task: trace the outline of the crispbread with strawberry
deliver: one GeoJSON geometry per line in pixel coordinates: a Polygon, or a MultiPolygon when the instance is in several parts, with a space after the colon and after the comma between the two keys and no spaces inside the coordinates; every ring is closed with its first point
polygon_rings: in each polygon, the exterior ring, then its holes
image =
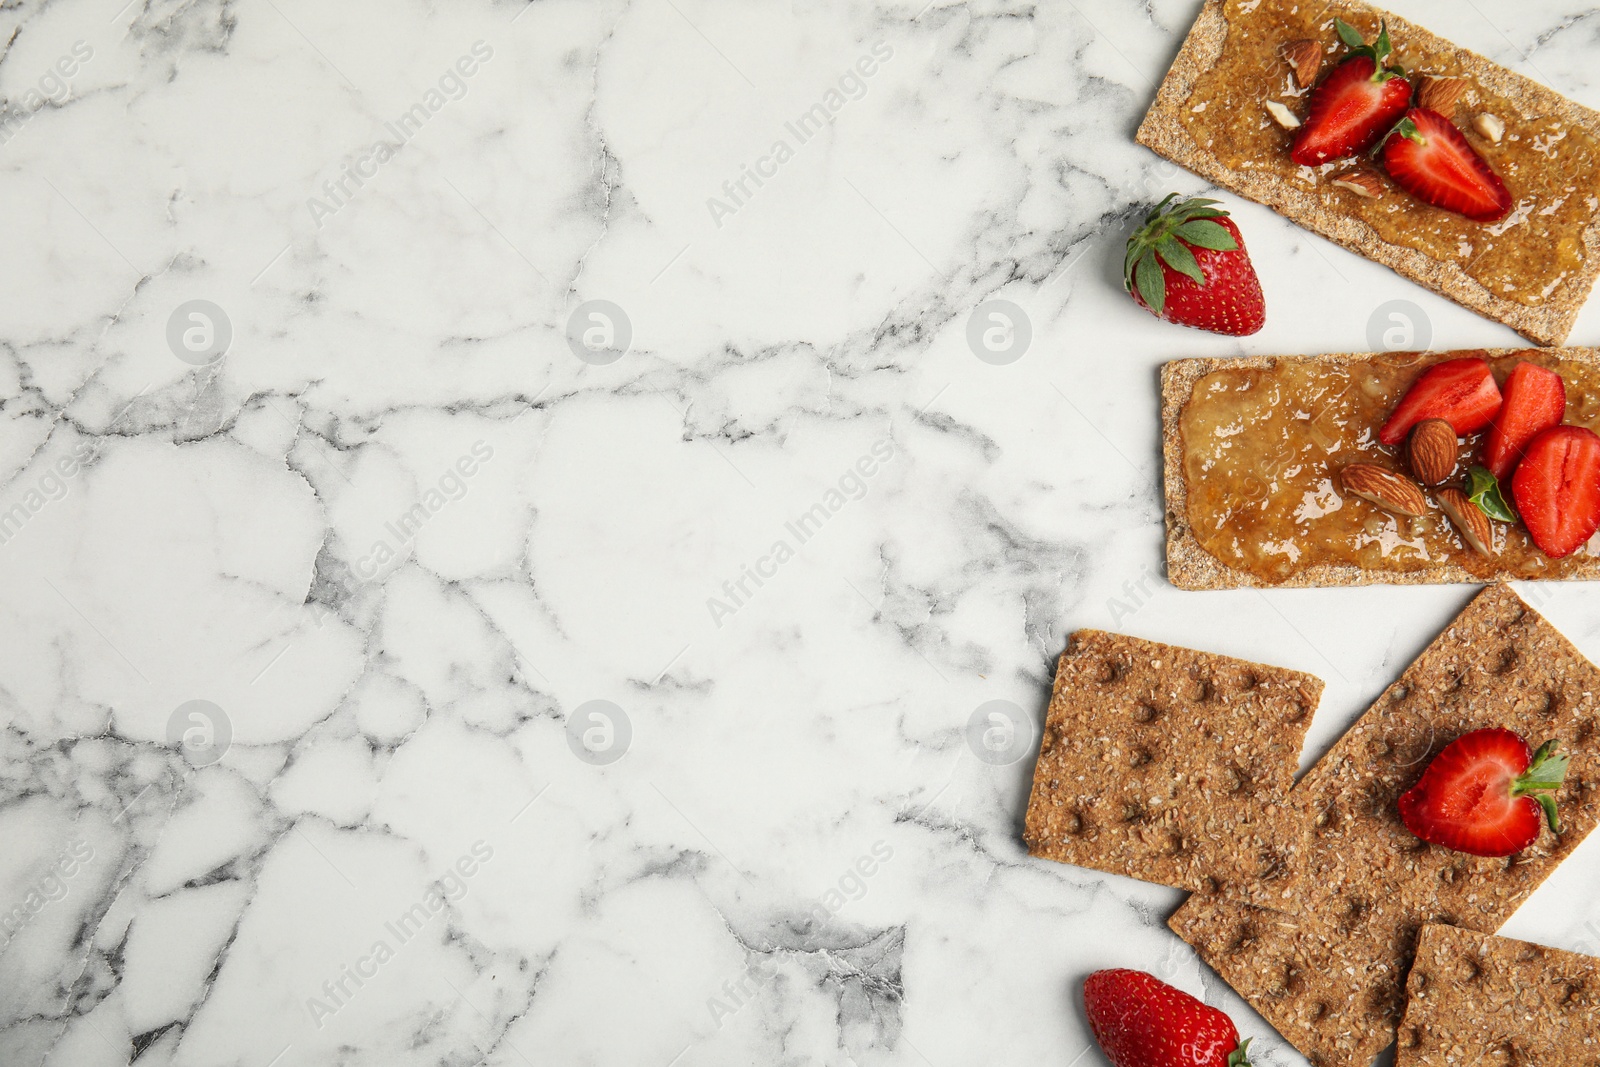
{"type": "Polygon", "coordinates": [[[1141,143],[1220,187],[1266,205],[1300,225],[1547,346],[1564,342],[1600,274],[1600,201],[1579,202],[1571,191],[1600,187],[1600,113],[1393,14],[1357,0],[1305,5],[1297,0],[1206,0],[1135,137],[1141,143]]]}
{"type": "Polygon", "coordinates": [[[1590,435],[1600,427],[1600,349],[1558,348],[1183,359],[1166,364],[1162,372],[1168,578],[1183,589],[1482,582],[1513,579],[1600,580],[1600,437],[1590,435]],[[1356,465],[1382,468],[1396,490],[1408,479],[1418,483],[1385,505],[1342,476],[1356,465]],[[1413,436],[1421,426],[1457,433],[1456,456],[1430,454],[1440,469],[1418,470],[1413,436]],[[1253,567],[1248,551],[1261,543],[1294,556],[1279,573],[1253,567]],[[1197,411],[1221,403],[1215,442],[1196,434],[1197,411]],[[1275,427],[1265,402],[1273,398],[1294,417],[1275,427]],[[1269,522],[1275,500],[1288,517],[1269,522]],[[1425,514],[1408,518],[1420,498],[1425,514]]]}
{"type": "MultiPolygon", "coordinates": [[[[1403,981],[1421,925],[1434,921],[1492,934],[1600,821],[1600,670],[1507,586],[1486,588],[1305,776],[1290,795],[1290,808],[1302,828],[1289,875],[1265,892],[1245,887],[1250,903],[1194,896],[1171,918],[1171,926],[1290,1042],[1323,1067],[1365,1067],[1394,1037],[1404,1003],[1403,981]],[[1483,857],[1416,836],[1400,798],[1422,789],[1475,838],[1495,820],[1498,806],[1477,807],[1479,791],[1463,788],[1463,775],[1477,774],[1484,792],[1518,780],[1482,773],[1481,754],[1439,765],[1458,739],[1490,729],[1549,740],[1571,760],[1564,774],[1537,774],[1529,792],[1548,793],[1560,812],[1559,835],[1538,819],[1535,844],[1507,856],[1483,857]]],[[[1524,775],[1519,753],[1501,744],[1491,758],[1524,775]]],[[[1441,823],[1437,812],[1415,825],[1432,836],[1441,823]]]]}

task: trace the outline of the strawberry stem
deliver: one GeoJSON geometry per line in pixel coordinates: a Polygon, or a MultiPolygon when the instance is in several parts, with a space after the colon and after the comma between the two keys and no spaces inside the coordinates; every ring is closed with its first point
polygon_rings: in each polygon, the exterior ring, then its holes
{"type": "Polygon", "coordinates": [[[1413,120],[1409,118],[1402,118],[1384,139],[1397,134],[1421,145],[1426,145],[1427,139],[1421,134],[1413,120]]]}
{"type": "Polygon", "coordinates": [[[1367,56],[1374,60],[1374,72],[1370,80],[1380,84],[1396,77],[1405,77],[1406,73],[1401,65],[1386,65],[1386,59],[1392,54],[1393,46],[1387,30],[1386,20],[1380,21],[1380,33],[1371,45],[1365,42],[1358,30],[1336,17],[1335,26],[1337,34],[1350,50],[1350,56],[1367,56]]]}
{"type": "Polygon", "coordinates": [[[1512,797],[1530,796],[1539,803],[1553,832],[1559,834],[1561,830],[1554,794],[1561,787],[1570,764],[1570,757],[1559,753],[1559,741],[1551,740],[1540,746],[1527,770],[1513,782],[1512,797]]]}

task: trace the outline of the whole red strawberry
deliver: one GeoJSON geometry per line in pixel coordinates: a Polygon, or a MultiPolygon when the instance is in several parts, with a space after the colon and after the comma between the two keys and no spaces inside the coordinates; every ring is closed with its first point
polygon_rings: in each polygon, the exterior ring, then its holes
{"type": "Polygon", "coordinates": [[[1290,156],[1301,166],[1316,166],[1362,152],[1376,142],[1405,112],[1411,100],[1412,88],[1402,67],[1384,65],[1393,50],[1386,26],[1382,24],[1378,38],[1368,46],[1357,30],[1340,20],[1335,20],[1337,34],[1352,51],[1311,94],[1307,118],[1296,136],[1290,156]]]}
{"type": "Polygon", "coordinates": [[[1222,1012],[1144,972],[1126,969],[1112,969],[1094,972],[1085,981],[1083,994],[1086,1012],[1096,1040],[1114,1067],[1248,1067],[1247,1041],[1241,1044],[1234,1023],[1222,1012]]]}
{"type": "Polygon", "coordinates": [[[1520,735],[1506,728],[1491,728],[1469,732],[1451,743],[1433,759],[1416,785],[1399,799],[1399,810],[1405,826],[1420,839],[1453,850],[1485,857],[1506,857],[1534,845],[1546,820],[1557,834],[1561,830],[1553,794],[1561,787],[1570,758],[1557,753],[1557,743],[1551,740],[1534,753],[1520,735]]]}
{"type": "Polygon", "coordinates": [[[1124,265],[1125,286],[1139,304],[1167,321],[1229,335],[1250,335],[1260,330],[1265,322],[1264,296],[1239,230],[1225,211],[1215,208],[1217,201],[1204,198],[1175,201],[1179,194],[1171,194],[1155,208],[1129,240],[1124,265]]]}

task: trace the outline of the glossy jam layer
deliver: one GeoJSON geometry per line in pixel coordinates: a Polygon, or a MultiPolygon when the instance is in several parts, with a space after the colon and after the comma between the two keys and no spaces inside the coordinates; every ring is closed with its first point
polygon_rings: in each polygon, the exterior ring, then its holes
{"type": "MultiPolygon", "coordinates": [[[[1337,365],[1285,358],[1271,367],[1216,370],[1200,379],[1180,418],[1191,533],[1215,558],[1273,584],[1316,564],[1351,564],[1375,570],[1414,571],[1449,561],[1481,577],[1560,578],[1578,561],[1593,559],[1594,541],[1563,561],[1550,560],[1532,544],[1522,526],[1494,523],[1496,558],[1486,559],[1467,546],[1429,494],[1430,512],[1417,519],[1400,518],[1340,490],[1338,472],[1349,463],[1366,461],[1406,471],[1400,449],[1378,444],[1377,430],[1415,379],[1432,363],[1475,353],[1395,353],[1337,365]]],[[[1520,359],[1555,369],[1567,383],[1567,422],[1600,431],[1600,367],[1562,359],[1548,350],[1528,349],[1489,360],[1500,382],[1520,359]]],[[[1476,460],[1482,433],[1462,442],[1456,485],[1476,460]]]]}
{"type": "Polygon", "coordinates": [[[1292,0],[1226,0],[1227,40],[1216,66],[1200,76],[1180,115],[1189,133],[1233,170],[1271,172],[1320,195],[1334,210],[1363,219],[1386,241],[1456,265],[1495,294],[1530,307],[1540,306],[1559,293],[1564,280],[1578,276],[1585,258],[1581,233],[1600,209],[1600,144],[1589,133],[1548,115],[1529,115],[1469,78],[1454,52],[1425,50],[1398,32],[1394,61],[1416,73],[1412,84],[1420,84],[1421,74],[1467,77],[1469,84],[1453,118],[1501,177],[1517,204],[1508,219],[1488,226],[1424,204],[1387,182],[1383,198],[1373,201],[1331,184],[1342,172],[1371,162],[1346,160],[1316,168],[1297,167],[1288,154],[1294,135],[1273,122],[1264,106],[1267,99],[1278,99],[1303,118],[1310,89],[1300,91],[1279,54],[1283,44],[1309,38],[1327,45],[1323,76],[1346,52],[1334,33],[1333,17],[1342,16],[1371,40],[1379,31],[1374,19],[1320,3],[1297,3],[1292,0]],[[1470,130],[1472,115],[1489,111],[1503,120],[1507,128],[1501,144],[1495,145],[1470,130]]]}

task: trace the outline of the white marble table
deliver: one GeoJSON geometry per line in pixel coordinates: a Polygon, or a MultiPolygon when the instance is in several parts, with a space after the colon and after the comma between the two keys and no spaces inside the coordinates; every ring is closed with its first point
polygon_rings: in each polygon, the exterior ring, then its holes
{"type": "MultiPolygon", "coordinates": [[[[1119,291],[1119,247],[1132,217],[1165,191],[1204,189],[1130,139],[1198,4],[1193,0],[868,5],[682,0],[487,2],[24,0],[0,11],[0,222],[0,514],[0,768],[0,1062],[8,1067],[384,1065],[1095,1064],[1076,992],[1086,972],[1110,964],[1150,968],[1235,1013],[1266,1065],[1303,1063],[1164,930],[1177,892],[1026,858],[1018,834],[1033,759],[1021,742],[1001,760],[969,742],[973,713],[1015,707],[1029,742],[1065,633],[1095,625],[1313,671],[1330,683],[1305,758],[1319,753],[1471,595],[1466,587],[1184,594],[1162,579],[1155,367],[1177,355],[1360,350],[1401,299],[1434,346],[1516,344],[1515,336],[1230,196],[1266,284],[1268,328],[1241,342],[1158,324],[1119,291]],[[1027,328],[984,348],[994,300],[1027,328]]],[[[1558,0],[1500,5],[1404,0],[1406,15],[1597,106],[1596,12],[1558,0]]],[[[1515,918],[1508,932],[1562,947],[1600,949],[1600,843],[1592,842],[1515,918]]],[[[1575,584],[1523,590],[1591,655],[1600,656],[1600,601],[1575,584]]],[[[1573,337],[1600,343],[1600,310],[1573,337]]]]}

